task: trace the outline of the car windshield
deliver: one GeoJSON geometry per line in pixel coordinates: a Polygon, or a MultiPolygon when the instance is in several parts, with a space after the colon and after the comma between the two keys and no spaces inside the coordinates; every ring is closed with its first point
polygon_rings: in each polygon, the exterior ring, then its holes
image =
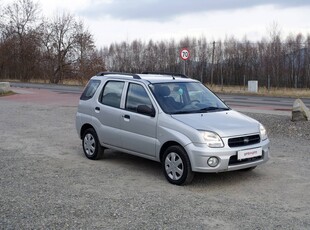
{"type": "Polygon", "coordinates": [[[214,112],[228,110],[231,109],[225,105],[220,99],[207,88],[199,82],[169,82],[167,83],[154,83],[149,86],[159,104],[165,113],[170,114],[201,113],[214,112]]]}

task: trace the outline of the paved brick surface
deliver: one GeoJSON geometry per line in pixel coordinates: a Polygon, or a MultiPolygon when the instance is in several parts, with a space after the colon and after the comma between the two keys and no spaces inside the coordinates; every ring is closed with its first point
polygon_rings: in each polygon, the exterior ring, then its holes
{"type": "Polygon", "coordinates": [[[77,106],[79,100],[80,94],[74,93],[66,93],[60,92],[44,89],[37,89],[29,88],[25,89],[17,88],[12,88],[10,89],[16,93],[16,94],[9,96],[4,97],[0,97],[0,100],[6,100],[19,102],[30,103],[28,102],[45,105],[47,104],[49,105],[70,106],[77,106]]]}

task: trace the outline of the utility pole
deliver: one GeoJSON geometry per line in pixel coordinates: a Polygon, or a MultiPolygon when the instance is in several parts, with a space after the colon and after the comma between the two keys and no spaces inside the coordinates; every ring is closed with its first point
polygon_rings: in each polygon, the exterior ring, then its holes
{"type": "Polygon", "coordinates": [[[213,85],[213,79],[214,65],[214,60],[215,46],[215,41],[213,41],[212,57],[212,61],[211,72],[211,85],[213,85]]]}
{"type": "Polygon", "coordinates": [[[221,91],[223,91],[223,58],[224,60],[223,56],[222,47],[221,49],[221,64],[220,68],[221,66],[220,72],[221,70],[221,91]]]}

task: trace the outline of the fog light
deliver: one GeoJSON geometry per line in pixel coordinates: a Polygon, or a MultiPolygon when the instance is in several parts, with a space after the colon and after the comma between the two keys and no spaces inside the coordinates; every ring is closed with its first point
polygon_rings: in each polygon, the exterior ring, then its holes
{"type": "Polygon", "coordinates": [[[216,167],[219,163],[219,159],[216,157],[210,157],[207,162],[210,167],[216,167]]]}

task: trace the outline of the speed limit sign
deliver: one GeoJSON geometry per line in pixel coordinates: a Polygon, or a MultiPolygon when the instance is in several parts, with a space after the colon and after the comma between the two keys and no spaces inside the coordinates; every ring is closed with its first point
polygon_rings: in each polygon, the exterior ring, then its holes
{"type": "Polygon", "coordinates": [[[184,48],[180,51],[180,57],[184,60],[188,60],[190,57],[190,53],[188,49],[184,48]]]}

